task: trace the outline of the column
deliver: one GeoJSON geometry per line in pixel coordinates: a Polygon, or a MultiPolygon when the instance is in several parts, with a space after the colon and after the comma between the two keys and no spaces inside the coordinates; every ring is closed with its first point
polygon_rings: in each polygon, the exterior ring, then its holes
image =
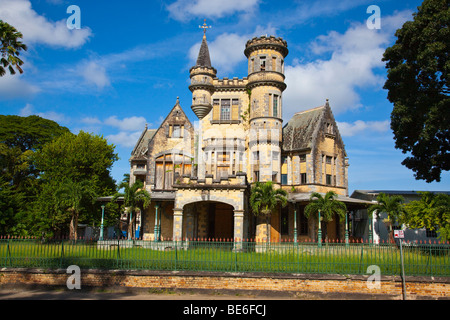
{"type": "Polygon", "coordinates": [[[241,250],[242,248],[243,235],[244,217],[244,210],[234,210],[234,234],[235,246],[235,250],[241,250]]]}
{"type": "Polygon", "coordinates": [[[183,219],[183,209],[174,208],[173,223],[173,240],[176,241],[182,241],[182,237],[183,219]]]}
{"type": "Polygon", "coordinates": [[[154,236],[154,242],[158,242],[160,240],[159,236],[159,232],[158,228],[159,226],[158,221],[159,223],[158,216],[158,212],[160,208],[160,204],[158,202],[155,206],[155,219],[154,236]]]}

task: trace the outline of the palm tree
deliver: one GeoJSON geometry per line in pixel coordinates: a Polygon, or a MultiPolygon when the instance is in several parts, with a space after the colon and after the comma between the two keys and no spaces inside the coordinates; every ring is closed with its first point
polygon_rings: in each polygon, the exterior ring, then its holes
{"type": "MultiPolygon", "coordinates": [[[[305,207],[304,212],[306,218],[308,218],[312,215],[318,216],[320,212],[321,219],[325,222],[329,222],[333,220],[335,213],[339,216],[341,221],[345,219],[345,216],[347,212],[346,206],[343,202],[336,200],[337,194],[333,191],[329,191],[324,196],[317,192],[312,193],[310,197],[310,203],[305,207]]],[[[324,224],[324,234],[326,238],[327,232],[327,224],[324,224]]]]}
{"type": "Polygon", "coordinates": [[[61,186],[55,193],[55,197],[59,200],[59,206],[66,210],[70,213],[71,217],[69,236],[71,240],[76,240],[77,238],[78,219],[82,209],[84,201],[92,201],[96,198],[96,194],[93,190],[91,182],[86,180],[80,182],[76,182],[72,180],[68,179],[61,186]]]}
{"type": "Polygon", "coordinates": [[[17,72],[14,70],[14,66],[20,73],[24,73],[21,67],[23,65],[23,61],[19,57],[21,50],[27,51],[27,46],[20,41],[17,40],[23,38],[22,33],[18,32],[15,28],[7,23],[0,20],[0,77],[4,76],[6,72],[5,68],[7,68],[12,76],[17,72]]]}
{"type": "Polygon", "coordinates": [[[255,185],[251,190],[250,203],[253,213],[257,216],[266,217],[266,230],[268,242],[270,241],[269,232],[269,223],[271,214],[278,204],[281,204],[284,208],[287,204],[287,192],[281,189],[274,189],[273,185],[274,184],[270,181],[263,184],[257,181],[255,185]]]}
{"type": "Polygon", "coordinates": [[[143,209],[147,208],[150,204],[151,200],[151,195],[144,189],[144,185],[142,181],[138,180],[132,185],[130,183],[130,177],[129,173],[124,175],[124,180],[118,185],[118,190],[124,189],[124,192],[117,192],[113,197],[112,201],[116,201],[120,197],[124,197],[124,207],[128,209],[129,213],[128,235],[128,239],[133,239],[133,226],[135,221],[135,217],[133,217],[133,213],[138,209],[143,209]]]}
{"type": "Polygon", "coordinates": [[[404,213],[404,197],[396,195],[390,196],[381,192],[377,197],[377,203],[371,206],[367,209],[370,218],[372,218],[374,212],[379,219],[380,213],[384,212],[387,214],[387,218],[382,221],[388,226],[389,233],[389,238],[391,242],[394,242],[393,232],[392,225],[396,223],[401,218],[404,213]]]}

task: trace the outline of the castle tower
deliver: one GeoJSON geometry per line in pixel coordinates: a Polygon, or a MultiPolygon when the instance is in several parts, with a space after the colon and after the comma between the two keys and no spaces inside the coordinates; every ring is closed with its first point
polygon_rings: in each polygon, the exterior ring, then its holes
{"type": "Polygon", "coordinates": [[[200,121],[199,120],[198,136],[197,134],[198,143],[195,160],[197,165],[197,175],[200,179],[204,179],[205,175],[205,164],[203,160],[203,153],[202,146],[203,142],[202,131],[202,120],[212,111],[212,96],[215,90],[213,80],[216,76],[217,70],[211,66],[211,61],[206,36],[206,30],[212,27],[208,27],[205,20],[204,25],[199,27],[204,30],[204,33],[196,65],[190,69],[191,84],[189,87],[193,95],[191,108],[200,121]]]}
{"type": "Polygon", "coordinates": [[[192,110],[201,121],[212,109],[212,104],[211,97],[214,92],[213,80],[216,76],[217,70],[212,67],[206,36],[206,26],[205,24],[203,38],[196,65],[190,69],[191,84],[189,87],[193,95],[192,110]]]}
{"type": "Polygon", "coordinates": [[[248,60],[248,83],[247,88],[250,94],[250,128],[249,143],[251,167],[249,175],[253,182],[259,181],[263,182],[268,181],[273,181],[280,184],[281,177],[280,173],[281,163],[282,128],[282,93],[286,88],[284,72],[284,60],[288,53],[287,42],[281,38],[262,36],[248,41],[244,52],[248,60]]]}

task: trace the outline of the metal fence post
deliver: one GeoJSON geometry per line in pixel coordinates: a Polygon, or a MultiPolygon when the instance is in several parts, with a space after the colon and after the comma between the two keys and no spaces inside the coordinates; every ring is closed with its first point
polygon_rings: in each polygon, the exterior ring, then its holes
{"type": "Polygon", "coordinates": [[[62,269],[62,264],[64,253],[64,249],[63,238],[61,241],[61,249],[60,264],[60,269],[62,269]]]}

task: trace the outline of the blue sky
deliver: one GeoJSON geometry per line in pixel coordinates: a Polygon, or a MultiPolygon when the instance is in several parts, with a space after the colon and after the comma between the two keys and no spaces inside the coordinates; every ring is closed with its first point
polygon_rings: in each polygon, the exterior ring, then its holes
{"type": "Polygon", "coordinates": [[[412,16],[422,2],[415,0],[395,1],[335,0],[301,1],[233,0],[161,0],[153,1],[131,0],[125,1],[85,0],[0,0],[0,19],[13,25],[22,32],[30,50],[23,55],[25,74],[18,76],[6,76],[0,79],[0,113],[26,116],[36,114],[56,121],[76,134],[80,130],[102,135],[115,145],[120,158],[112,170],[113,177],[119,182],[129,170],[128,159],[136,141],[147,123],[156,129],[174,105],[178,96],[183,108],[193,122],[197,119],[190,109],[189,70],[195,63],[202,37],[200,26],[205,18],[212,27],[207,34],[213,66],[218,70],[218,77],[245,77],[247,70],[247,62],[243,52],[247,40],[260,35],[273,35],[282,37],[288,42],[290,53],[286,60],[286,80],[288,87],[284,94],[284,121],[289,120],[294,113],[322,105],[328,98],[345,143],[350,162],[349,175],[350,194],[356,189],[423,190],[450,190],[450,173],[443,173],[441,182],[429,184],[414,180],[413,172],[400,165],[405,156],[394,148],[394,142],[389,123],[392,106],[387,100],[387,92],[382,89],[386,78],[385,66],[381,60],[384,50],[395,42],[395,31],[412,16]],[[66,21],[72,15],[66,12],[69,5],[77,5],[81,11],[81,29],[68,30],[66,21]],[[369,29],[366,22],[372,15],[366,11],[370,5],[377,5],[381,10],[381,29],[369,29]]]}

